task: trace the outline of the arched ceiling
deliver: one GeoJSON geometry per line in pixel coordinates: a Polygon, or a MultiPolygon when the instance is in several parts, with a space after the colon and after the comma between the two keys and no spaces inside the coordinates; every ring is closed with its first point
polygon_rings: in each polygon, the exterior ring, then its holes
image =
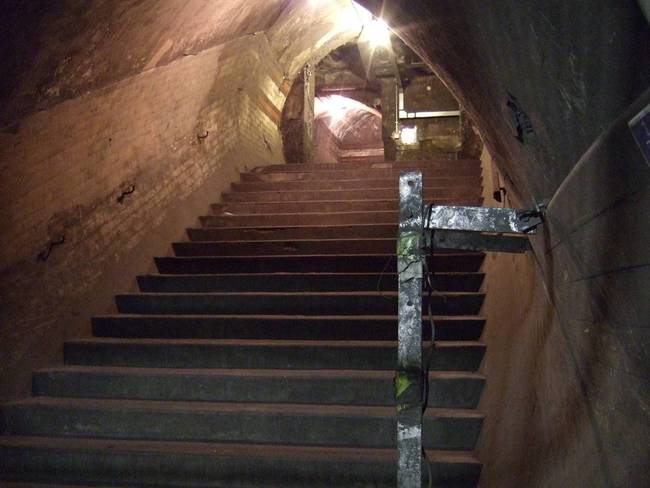
{"type": "Polygon", "coordinates": [[[359,0],[361,4],[377,14],[381,14],[402,39],[445,81],[474,119],[499,165],[515,182],[526,198],[550,198],[586,150],[650,84],[650,33],[647,22],[635,0],[595,0],[588,2],[561,2],[553,0],[501,0],[497,2],[444,0],[359,0]],[[525,135],[523,143],[517,140],[517,116],[530,120],[531,133],[525,135]]]}
{"type": "MultiPolygon", "coordinates": [[[[358,3],[382,15],[401,37],[441,76],[473,117],[498,163],[527,197],[549,198],[595,139],[649,85],[649,40],[647,24],[635,0],[593,0],[586,10],[582,2],[560,2],[553,0],[502,0],[498,2],[443,0],[362,0],[358,3]],[[518,120],[525,120],[531,131],[522,143],[515,138],[518,120]]],[[[360,23],[350,0],[202,0],[80,1],[68,0],[53,7],[50,2],[37,2],[3,28],[4,52],[22,56],[20,63],[5,62],[2,125],[7,125],[28,113],[111,83],[237,37],[259,33],[267,35],[290,83],[306,61],[319,58],[360,34],[360,23]]]]}
{"type": "Polygon", "coordinates": [[[351,132],[358,130],[361,126],[373,124],[377,126],[379,131],[377,137],[381,141],[381,113],[374,109],[364,104],[353,99],[338,95],[331,95],[316,98],[315,105],[315,114],[316,120],[322,120],[332,133],[340,142],[344,141],[351,132]]]}
{"type": "Polygon", "coordinates": [[[170,63],[181,57],[194,55],[209,48],[246,35],[266,35],[289,82],[309,60],[319,60],[333,50],[358,36],[362,27],[358,12],[350,0],[180,0],[93,0],[89,1],[67,0],[57,3],[37,1],[27,7],[6,7],[4,14],[11,22],[4,23],[0,29],[0,47],[4,62],[0,79],[0,126],[5,126],[32,112],[111,84],[150,69],[170,63]]]}

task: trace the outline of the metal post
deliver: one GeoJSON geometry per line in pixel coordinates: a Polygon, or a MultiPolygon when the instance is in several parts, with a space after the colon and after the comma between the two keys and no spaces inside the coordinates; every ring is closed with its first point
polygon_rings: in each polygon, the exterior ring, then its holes
{"type": "Polygon", "coordinates": [[[397,262],[399,281],[398,306],[398,361],[395,382],[395,394],[397,405],[397,440],[398,458],[397,487],[402,488],[421,488],[422,484],[422,316],[422,292],[423,270],[422,236],[423,226],[422,203],[422,172],[417,172],[401,174],[399,182],[400,202],[397,262]]]}

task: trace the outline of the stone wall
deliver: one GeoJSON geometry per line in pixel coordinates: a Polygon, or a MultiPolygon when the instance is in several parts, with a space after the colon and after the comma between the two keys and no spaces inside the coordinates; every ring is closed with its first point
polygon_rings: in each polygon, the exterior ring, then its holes
{"type": "MultiPolygon", "coordinates": [[[[0,159],[3,163],[0,232],[2,239],[0,262],[4,270],[2,286],[2,393],[4,397],[24,391],[30,369],[42,363],[32,348],[39,344],[50,362],[58,353],[58,347],[49,348],[68,335],[88,334],[88,316],[111,308],[108,300],[103,300],[99,309],[91,307],[88,298],[108,270],[120,265],[154,229],[162,243],[182,236],[183,226],[193,222],[169,222],[169,213],[198,191],[203,195],[204,213],[244,168],[282,161],[281,142],[277,126],[284,97],[277,65],[273,63],[265,36],[248,36],[178,60],[22,119],[18,130],[14,134],[3,133],[0,139],[0,159]],[[46,262],[37,260],[37,254],[64,235],[66,242],[53,248],[46,262]]],[[[128,286],[136,269],[128,269],[119,285],[128,286]]],[[[149,268],[151,256],[138,265],[140,270],[149,268]]],[[[167,252],[166,247],[156,247],[156,252],[167,252]]]]}
{"type": "MultiPolygon", "coordinates": [[[[28,393],[31,370],[59,362],[64,339],[89,334],[89,316],[113,311],[112,295],[132,287],[135,274],[151,270],[152,256],[168,254],[171,240],[185,239],[184,228],[191,225],[246,168],[283,161],[282,140],[278,127],[287,92],[305,60],[319,58],[358,34],[358,26],[348,23],[342,28],[338,21],[350,2],[332,2],[325,14],[316,6],[305,8],[300,1],[247,2],[173,1],[118,2],[98,0],[89,3],[69,0],[43,12],[43,20],[29,41],[36,47],[10,68],[12,102],[3,106],[1,119],[7,123],[0,132],[0,206],[0,265],[2,280],[0,287],[0,401],[28,393]],[[53,247],[47,261],[37,261],[37,255],[64,236],[64,244],[53,247]]],[[[4,25],[2,39],[10,39],[12,27],[4,25]]]]}

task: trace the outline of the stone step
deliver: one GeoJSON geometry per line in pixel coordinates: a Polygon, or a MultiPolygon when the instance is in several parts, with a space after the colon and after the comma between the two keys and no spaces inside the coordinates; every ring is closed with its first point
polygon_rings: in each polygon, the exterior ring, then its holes
{"type": "Polygon", "coordinates": [[[316,225],[307,226],[263,227],[235,228],[226,228],[208,227],[187,229],[188,236],[191,241],[204,241],[279,240],[328,239],[347,238],[355,239],[364,238],[389,238],[396,239],[398,229],[395,224],[331,225],[316,225]]]}
{"type": "MultiPolygon", "coordinates": [[[[374,449],[351,447],[313,447],[297,446],[172,442],[85,438],[5,437],[0,439],[0,471],[6,479],[27,481],[24,486],[38,487],[31,482],[89,484],[109,484],[114,487],[154,487],[174,488],[191,486],[197,488],[326,488],[339,487],[376,488],[394,488],[396,484],[396,452],[392,449],[374,449]]],[[[434,487],[465,488],[476,485],[482,466],[471,452],[428,450],[427,455],[431,467],[434,487]]]]}
{"type": "Polygon", "coordinates": [[[366,212],[347,212],[313,213],[268,214],[264,215],[255,214],[249,215],[234,215],[218,216],[214,215],[200,216],[199,221],[203,227],[252,227],[261,228],[312,225],[316,224],[320,225],[381,224],[392,224],[397,226],[399,214],[395,211],[368,211],[366,212]]]}
{"type": "MultiPolygon", "coordinates": [[[[371,178],[331,180],[290,181],[268,182],[236,182],[231,185],[232,191],[245,192],[275,191],[320,190],[371,190],[380,188],[393,189],[398,188],[398,175],[388,178],[369,179],[371,178]]],[[[475,189],[482,187],[482,178],[477,176],[468,177],[426,177],[422,178],[424,188],[435,190],[440,188],[475,189]]]]}
{"type": "MultiPolygon", "coordinates": [[[[155,262],[159,272],[165,274],[197,274],[234,273],[272,273],[281,272],[290,273],[321,272],[344,272],[363,273],[368,272],[381,273],[396,268],[394,254],[375,254],[373,255],[314,255],[292,256],[258,256],[218,257],[156,257],[155,262]]],[[[436,272],[478,272],[484,258],[484,253],[468,253],[456,253],[436,254],[434,258],[436,272]]]]}
{"type": "MultiPolygon", "coordinates": [[[[92,338],[66,341],[64,345],[64,361],[69,365],[140,367],[247,369],[332,369],[393,370],[397,360],[397,343],[393,341],[308,341],[266,340],[148,339],[110,339],[92,338]]],[[[477,371],[485,352],[485,344],[473,341],[438,341],[431,362],[431,371],[477,371]]]]}
{"type": "MultiPolygon", "coordinates": [[[[291,293],[271,292],[241,292],[237,293],[154,293],[122,294],[116,296],[117,309],[121,313],[136,314],[218,315],[236,314],[253,315],[307,315],[311,316],[326,315],[397,315],[397,292],[295,292],[291,293]]],[[[431,308],[435,315],[475,315],[479,313],[484,299],[484,294],[471,292],[449,292],[436,294],[431,297],[431,308]]],[[[423,310],[427,310],[429,299],[425,294],[423,298],[423,310]]]]}
{"type": "MultiPolygon", "coordinates": [[[[390,254],[396,251],[397,243],[396,238],[370,238],[366,239],[314,239],[230,241],[201,241],[179,242],[171,243],[175,255],[184,257],[199,256],[251,256],[255,255],[268,256],[299,255],[359,255],[390,254]]],[[[436,253],[441,256],[445,254],[457,254],[457,251],[440,250],[436,253]]]]}
{"type": "MultiPolygon", "coordinates": [[[[248,172],[240,174],[240,181],[245,182],[266,182],[289,181],[304,181],[349,180],[370,179],[375,180],[380,179],[397,178],[407,171],[399,168],[375,168],[371,169],[349,168],[347,166],[336,171],[326,170],[321,170],[281,172],[248,172]]],[[[415,169],[421,172],[424,178],[462,178],[466,177],[481,178],[481,169],[478,165],[451,167],[444,170],[426,167],[415,169]]]]}
{"type": "MultiPolygon", "coordinates": [[[[272,316],[240,315],[234,316],[156,315],[117,314],[92,317],[92,329],[95,337],[192,339],[247,339],[322,340],[384,340],[397,341],[397,316],[325,316],[317,317],[295,316],[272,316]]],[[[478,316],[435,316],[436,340],[440,341],[479,340],[485,321],[478,316]]],[[[430,323],[426,318],[423,322],[423,338],[430,340],[430,323]]]]}
{"type": "MultiPolygon", "coordinates": [[[[179,292],[184,293],[211,292],[280,291],[287,292],[314,291],[397,291],[397,273],[392,270],[382,273],[296,273],[234,274],[176,275],[150,274],[137,277],[140,292],[179,292]]],[[[475,292],[480,290],[484,277],[484,273],[465,273],[442,272],[434,274],[434,288],[439,291],[458,291],[475,292]]]]}
{"type": "MultiPolygon", "coordinates": [[[[391,406],[395,404],[393,389],[394,371],[266,370],[202,370],[180,369],[112,368],[74,366],[51,368],[38,371],[33,376],[33,392],[35,396],[173,401],[277,403],[391,406]]],[[[435,408],[452,408],[471,409],[477,406],[485,380],[481,374],[466,372],[431,372],[429,376],[429,406],[435,408]]]]}
{"type": "MultiPolygon", "coordinates": [[[[379,448],[388,448],[396,446],[395,407],[337,405],[186,402],[41,397],[32,397],[5,404],[2,409],[9,435],[127,439],[137,440],[192,441],[274,444],[301,446],[349,446],[379,448]]],[[[479,433],[483,416],[474,410],[429,408],[423,417],[423,445],[427,449],[473,450],[479,433]]]]}
{"type": "Polygon", "coordinates": [[[376,163],[361,162],[357,164],[350,162],[344,165],[335,163],[286,164],[264,166],[253,169],[254,173],[300,172],[315,171],[324,171],[331,172],[357,170],[361,170],[365,172],[371,172],[377,169],[395,169],[403,172],[421,170],[431,169],[442,172],[455,169],[481,168],[481,164],[480,160],[467,159],[461,160],[436,160],[432,161],[426,160],[391,162],[384,161],[376,163]]]}
{"type": "MultiPolygon", "coordinates": [[[[99,485],[86,485],[88,484],[81,485],[77,484],[73,485],[65,484],[57,484],[26,482],[9,482],[3,481],[2,488],[109,488],[107,485],[97,486],[99,485]]],[[[110,488],[121,488],[117,485],[111,485],[110,488]]],[[[11,456],[15,453],[9,451],[8,455],[11,456]]],[[[2,448],[4,444],[0,444],[0,451],[2,448]]],[[[17,478],[26,476],[19,476],[13,475],[17,478]]]]}
{"type": "Polygon", "coordinates": [[[396,238],[380,239],[322,239],[247,241],[206,241],[176,242],[171,244],[176,256],[215,256],[290,255],[365,254],[386,254],[396,251],[396,238]]]}
{"type": "MultiPolygon", "coordinates": [[[[398,211],[398,199],[372,200],[322,201],[312,200],[307,201],[265,202],[234,202],[220,203],[211,205],[211,209],[214,215],[218,216],[237,215],[241,214],[254,215],[302,213],[336,213],[345,212],[398,211]]],[[[427,203],[433,203],[437,205],[453,205],[478,206],[482,203],[479,197],[460,201],[456,198],[427,200],[427,203]]]]}
{"type": "MultiPolygon", "coordinates": [[[[322,201],[338,201],[391,200],[397,201],[399,196],[397,184],[389,188],[328,190],[319,188],[307,190],[297,188],[274,191],[251,191],[241,192],[233,191],[221,193],[222,202],[256,202],[260,203],[267,202],[299,202],[322,201]]],[[[465,187],[460,188],[446,187],[433,189],[423,188],[423,198],[425,202],[432,202],[438,199],[443,199],[450,204],[471,200],[480,199],[482,195],[481,186],[471,188],[465,187]]]]}

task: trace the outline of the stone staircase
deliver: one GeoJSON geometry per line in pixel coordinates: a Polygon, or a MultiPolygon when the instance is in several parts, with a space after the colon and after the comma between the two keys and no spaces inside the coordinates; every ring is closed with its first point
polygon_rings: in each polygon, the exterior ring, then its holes
{"type": "MultiPolygon", "coordinates": [[[[288,165],[264,167],[244,174],[188,235],[189,241],[173,243],[173,256],[155,258],[158,273],[138,277],[140,293],[116,296],[117,313],[92,319],[93,338],[67,341],[64,351],[64,365],[34,372],[32,397],[4,405],[5,436],[0,437],[0,478],[4,486],[247,487],[394,487],[396,482],[395,415],[392,381],[396,360],[396,269],[397,177],[403,170],[420,169],[424,172],[425,200],[443,204],[481,204],[481,171],[479,161],[462,161],[288,165]]],[[[479,315],[484,296],[480,293],[482,253],[447,253],[436,254],[437,292],[432,297],[438,337],[430,375],[429,408],[425,416],[424,439],[436,486],[476,486],[481,467],[473,452],[483,419],[476,409],[485,379],[477,373],[485,350],[480,338],[484,322],[479,315]]]]}

